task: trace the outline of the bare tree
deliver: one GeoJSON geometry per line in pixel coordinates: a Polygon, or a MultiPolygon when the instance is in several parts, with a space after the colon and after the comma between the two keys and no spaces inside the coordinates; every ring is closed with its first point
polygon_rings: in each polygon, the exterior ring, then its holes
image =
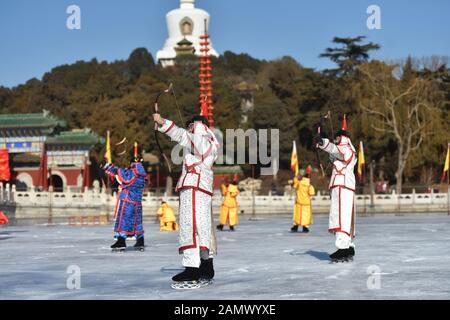
{"type": "Polygon", "coordinates": [[[415,72],[404,70],[401,80],[394,76],[393,72],[398,66],[387,64],[377,61],[361,65],[359,69],[361,78],[360,84],[362,97],[360,105],[361,109],[371,115],[371,128],[380,133],[392,136],[397,146],[397,167],[395,175],[397,180],[396,191],[399,195],[402,190],[403,173],[411,153],[418,149],[431,132],[432,123],[435,118],[432,113],[440,112],[434,107],[433,86],[429,81],[421,79],[415,72]]]}

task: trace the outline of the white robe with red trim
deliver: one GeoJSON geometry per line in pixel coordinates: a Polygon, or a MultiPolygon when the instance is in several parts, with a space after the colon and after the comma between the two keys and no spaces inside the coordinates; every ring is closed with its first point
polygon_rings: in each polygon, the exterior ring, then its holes
{"type": "Polygon", "coordinates": [[[179,211],[180,221],[180,252],[189,249],[198,248],[202,251],[210,252],[212,241],[211,218],[211,204],[213,192],[213,172],[212,167],[217,158],[218,154],[219,143],[211,130],[206,126],[200,122],[195,122],[193,133],[178,127],[171,121],[165,119],[165,123],[157,130],[166,134],[174,141],[181,145],[184,149],[184,155],[182,171],[176,187],[176,191],[180,192],[180,207],[179,211]]]}
{"type": "Polygon", "coordinates": [[[324,143],[318,147],[329,153],[333,164],[332,174],[329,186],[331,195],[331,203],[329,221],[329,230],[335,232],[342,232],[350,236],[354,236],[354,216],[355,204],[354,200],[356,180],[354,172],[354,168],[357,162],[356,151],[349,138],[342,136],[338,145],[332,143],[327,139],[323,139],[324,143]]]}

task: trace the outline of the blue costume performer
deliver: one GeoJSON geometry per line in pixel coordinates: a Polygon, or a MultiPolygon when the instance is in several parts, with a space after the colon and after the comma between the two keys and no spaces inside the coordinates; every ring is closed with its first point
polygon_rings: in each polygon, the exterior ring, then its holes
{"type": "Polygon", "coordinates": [[[134,247],[138,249],[142,250],[144,246],[144,231],[142,221],[142,198],[144,189],[146,174],[145,170],[141,162],[136,161],[131,163],[129,168],[120,168],[115,165],[107,163],[102,166],[102,169],[111,177],[116,179],[119,184],[119,192],[115,212],[115,222],[114,231],[117,242],[110,247],[115,251],[123,251],[126,247],[126,238],[129,236],[135,236],[137,240],[134,247]]]}

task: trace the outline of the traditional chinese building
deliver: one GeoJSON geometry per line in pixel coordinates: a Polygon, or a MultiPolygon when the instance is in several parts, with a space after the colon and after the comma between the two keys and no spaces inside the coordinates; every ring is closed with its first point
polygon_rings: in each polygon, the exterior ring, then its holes
{"type": "Polygon", "coordinates": [[[21,114],[0,114],[0,149],[8,149],[11,172],[11,182],[15,183],[17,188],[22,189],[34,187],[45,190],[51,185],[54,191],[62,191],[68,189],[79,189],[91,186],[91,164],[89,159],[90,151],[97,143],[104,143],[103,139],[87,128],[68,131],[66,122],[56,117],[49,112],[45,110],[41,113],[21,114]]]}

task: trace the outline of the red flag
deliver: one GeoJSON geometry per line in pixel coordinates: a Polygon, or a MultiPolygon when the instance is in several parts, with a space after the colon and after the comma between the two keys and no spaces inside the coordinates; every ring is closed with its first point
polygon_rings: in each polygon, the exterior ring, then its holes
{"type": "Polygon", "coordinates": [[[0,225],[7,224],[9,223],[8,217],[5,215],[3,211],[0,211],[0,225]]]}
{"type": "Polygon", "coordinates": [[[0,181],[9,181],[11,177],[9,163],[9,150],[7,149],[0,149],[0,181]]]}

